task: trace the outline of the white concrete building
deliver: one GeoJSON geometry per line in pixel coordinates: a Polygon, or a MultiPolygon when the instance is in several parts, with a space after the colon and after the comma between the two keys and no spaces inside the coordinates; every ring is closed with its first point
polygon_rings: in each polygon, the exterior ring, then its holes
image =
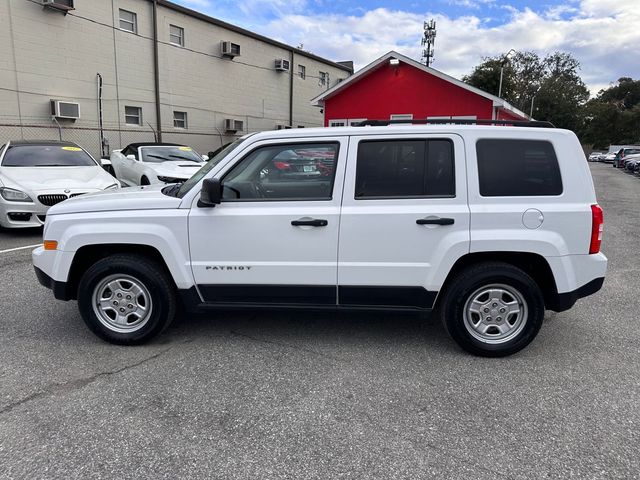
{"type": "Polygon", "coordinates": [[[0,31],[0,144],[12,139],[29,138],[58,138],[78,142],[97,155],[136,141],[153,141],[155,130],[163,141],[188,144],[205,153],[247,132],[279,128],[321,126],[324,118],[319,108],[311,106],[310,100],[350,75],[353,68],[350,62],[336,63],[164,0],[0,0],[0,17],[3,27],[0,31]],[[57,117],[52,116],[51,99],[64,102],[57,117]],[[62,118],[66,112],[79,119],[62,118]]]}

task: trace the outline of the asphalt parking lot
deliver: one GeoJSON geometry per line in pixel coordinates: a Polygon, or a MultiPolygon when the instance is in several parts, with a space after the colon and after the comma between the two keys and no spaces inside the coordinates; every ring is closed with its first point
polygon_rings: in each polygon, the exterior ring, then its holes
{"type": "Polygon", "coordinates": [[[640,275],[640,258],[636,247],[640,232],[640,180],[600,163],[591,166],[606,222],[603,249],[611,263],[603,291],[561,314],[548,313],[540,335],[525,351],[505,359],[478,359],[462,352],[447,336],[437,320],[387,314],[228,313],[210,318],[184,318],[177,322],[156,342],[143,347],[117,347],[101,342],[85,328],[73,302],[59,302],[36,282],[30,261],[30,249],[13,249],[39,243],[41,232],[0,232],[0,478],[218,478],[223,479],[310,478],[470,478],[526,479],[535,478],[640,478],[640,300],[637,286],[640,275]]]}

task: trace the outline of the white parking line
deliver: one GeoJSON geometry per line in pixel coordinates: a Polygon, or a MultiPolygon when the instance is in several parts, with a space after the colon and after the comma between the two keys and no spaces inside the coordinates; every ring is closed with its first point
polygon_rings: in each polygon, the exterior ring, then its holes
{"type": "Polygon", "coordinates": [[[22,250],[35,248],[40,246],[43,244],[33,244],[35,245],[30,245],[26,246],[18,247],[2,250],[0,250],[0,254],[12,252],[22,250]]]}

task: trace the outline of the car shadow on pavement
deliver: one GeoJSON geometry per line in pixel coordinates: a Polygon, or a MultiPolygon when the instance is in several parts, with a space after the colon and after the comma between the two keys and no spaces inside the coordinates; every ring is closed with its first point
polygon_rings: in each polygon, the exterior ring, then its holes
{"type": "Polygon", "coordinates": [[[242,336],[262,342],[321,346],[348,343],[355,339],[363,345],[388,345],[394,347],[421,344],[428,348],[443,349],[458,352],[457,348],[448,336],[436,314],[425,316],[416,313],[388,312],[280,311],[276,310],[251,312],[241,311],[216,310],[206,314],[180,314],[172,325],[156,342],[167,343],[190,341],[208,337],[242,336]]]}

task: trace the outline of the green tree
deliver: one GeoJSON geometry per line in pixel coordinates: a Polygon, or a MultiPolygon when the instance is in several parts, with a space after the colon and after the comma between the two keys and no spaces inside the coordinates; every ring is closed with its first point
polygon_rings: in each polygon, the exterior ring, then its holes
{"type": "Polygon", "coordinates": [[[525,51],[485,58],[481,64],[475,67],[471,74],[462,79],[467,83],[497,96],[499,88],[500,70],[503,69],[502,98],[526,113],[530,113],[533,104],[533,117],[539,120],[547,120],[562,128],[578,129],[582,122],[581,109],[589,97],[589,92],[578,73],[580,66],[578,61],[569,53],[555,52],[542,58],[535,53],[525,51]]]}
{"type": "Polygon", "coordinates": [[[582,110],[582,124],[579,133],[583,143],[589,144],[598,149],[605,148],[612,144],[640,144],[640,80],[635,81],[628,77],[621,77],[618,82],[605,89],[600,91],[597,96],[586,103],[582,110]]]}

